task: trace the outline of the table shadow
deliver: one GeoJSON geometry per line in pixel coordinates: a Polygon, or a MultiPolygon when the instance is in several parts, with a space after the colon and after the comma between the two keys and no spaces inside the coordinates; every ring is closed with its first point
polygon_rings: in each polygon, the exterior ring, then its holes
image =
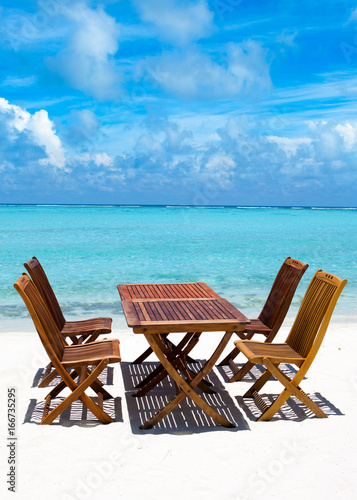
{"type": "MultiPolygon", "coordinates": [[[[121,363],[127,405],[132,432],[136,434],[144,433],[161,433],[188,434],[211,431],[226,431],[235,432],[243,430],[250,430],[249,426],[232,398],[226,390],[215,373],[211,371],[205,380],[212,383],[216,392],[212,394],[203,393],[200,389],[196,389],[197,393],[212,407],[219,413],[236,426],[229,429],[221,426],[210,417],[189,398],[185,398],[174,410],[151,429],[141,431],[140,426],[154,415],[174,398],[176,394],[176,386],[169,376],[152,389],[145,395],[139,398],[132,397],[136,390],[135,386],[158,366],[159,362],[146,362],[136,365],[126,362],[121,363]]],[[[188,364],[193,371],[200,371],[205,361],[199,360],[194,364],[188,364]]]]}

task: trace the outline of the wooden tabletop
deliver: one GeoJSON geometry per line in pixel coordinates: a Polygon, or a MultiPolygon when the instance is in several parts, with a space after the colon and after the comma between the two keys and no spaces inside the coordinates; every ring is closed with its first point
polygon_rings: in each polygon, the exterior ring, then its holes
{"type": "Polygon", "coordinates": [[[204,283],[193,283],[143,284],[118,285],[118,289],[122,302],[123,309],[128,326],[132,328],[135,333],[162,333],[208,331],[241,331],[249,321],[243,314],[225,299],[220,296],[204,283]]]}
{"type": "Polygon", "coordinates": [[[221,297],[206,284],[202,282],[195,282],[193,283],[162,283],[138,284],[132,284],[118,285],[118,290],[122,300],[150,299],[197,298],[208,298],[212,297],[219,298],[221,297]]]}

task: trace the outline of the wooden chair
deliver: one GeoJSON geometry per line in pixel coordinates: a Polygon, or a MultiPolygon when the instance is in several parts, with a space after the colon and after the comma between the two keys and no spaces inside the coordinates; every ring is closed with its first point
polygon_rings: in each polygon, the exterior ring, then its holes
{"type": "Polygon", "coordinates": [[[63,314],[55,294],[43,269],[37,258],[33,257],[24,264],[27,271],[31,277],[38,290],[41,294],[57,325],[64,337],[69,337],[74,344],[83,343],[84,341],[91,342],[97,339],[99,335],[111,333],[112,318],[104,317],[89,319],[78,321],[66,321],[63,314]]]}
{"type": "MultiPolygon", "coordinates": [[[[246,327],[244,331],[236,334],[242,339],[250,339],[256,334],[261,334],[265,336],[265,342],[272,342],[280,328],[285,318],[288,311],[297,287],[303,275],[308,267],[308,264],[304,264],[298,260],[287,257],[281,267],[276,277],[269,294],[258,319],[250,319],[251,323],[246,327]]],[[[234,374],[228,382],[234,382],[240,380],[249,372],[252,367],[252,363],[248,362],[239,370],[233,360],[240,352],[238,348],[234,348],[220,363],[220,365],[229,365],[234,374]]]]}
{"type": "MultiPolygon", "coordinates": [[[[112,318],[106,317],[102,317],[77,321],[66,321],[63,314],[55,294],[50,284],[46,274],[36,257],[31,258],[24,265],[52,315],[55,322],[61,333],[65,338],[69,338],[73,344],[79,344],[87,342],[92,342],[97,339],[99,335],[107,334],[111,333],[112,318]]],[[[41,382],[38,387],[46,387],[56,377],[56,372],[52,370],[52,366],[50,363],[46,368],[41,382]]]]}
{"type": "Polygon", "coordinates": [[[40,293],[28,275],[24,273],[16,282],[14,286],[24,301],[27,307],[45,349],[56,371],[62,379],[50,392],[45,399],[45,404],[41,424],[49,424],[76,400],[80,399],[85,406],[103,423],[109,423],[114,420],[103,410],[103,399],[108,399],[112,397],[104,388],[98,377],[105,367],[110,363],[120,362],[119,340],[115,339],[75,345],[66,345],[63,337],[40,293]],[[59,395],[66,386],[72,391],[67,397],[50,411],[51,401],[59,395]],[[98,395],[98,405],[86,395],[85,391],[90,386],[98,395]],[[74,380],[79,374],[79,380],[78,385],[74,380]],[[73,369],[69,374],[68,369],[73,369]]]}
{"type": "Polygon", "coordinates": [[[299,386],[312,363],[320,347],[338,299],[347,281],[318,269],[311,281],[304,297],[293,325],[285,343],[268,344],[251,340],[240,340],[235,342],[237,349],[243,353],[252,364],[262,363],[267,369],[246,393],[243,397],[254,399],[257,405],[264,410],[258,421],[270,420],[291,395],[295,396],[318,417],[327,418],[326,414],[305,394],[299,386]],[[285,388],[270,406],[266,404],[258,393],[269,379],[273,375],[285,388]],[[279,363],[288,363],[295,364],[299,369],[291,380],[279,367],[279,363]]]}

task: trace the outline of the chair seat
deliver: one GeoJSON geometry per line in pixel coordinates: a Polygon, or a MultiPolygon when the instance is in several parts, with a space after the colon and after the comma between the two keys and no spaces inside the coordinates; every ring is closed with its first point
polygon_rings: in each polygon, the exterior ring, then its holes
{"type": "Polygon", "coordinates": [[[264,358],[269,358],[274,363],[291,363],[299,365],[306,359],[302,357],[295,350],[285,343],[276,343],[274,344],[249,340],[234,341],[236,346],[243,352],[250,362],[255,363],[262,363],[264,358]]]}
{"type": "Polygon", "coordinates": [[[99,334],[107,334],[111,333],[112,319],[108,317],[101,317],[97,318],[89,319],[77,321],[66,321],[64,326],[61,332],[62,335],[72,337],[76,337],[79,335],[90,335],[95,332],[99,334]]]}
{"type": "Polygon", "coordinates": [[[266,336],[271,332],[271,328],[267,327],[265,324],[258,319],[250,319],[250,324],[246,325],[244,331],[244,333],[258,333],[263,334],[266,336]]]}
{"type": "Polygon", "coordinates": [[[110,363],[120,362],[121,360],[119,345],[119,339],[112,339],[110,340],[103,340],[85,344],[77,345],[65,346],[63,356],[61,362],[63,366],[67,368],[92,364],[95,365],[104,359],[108,359],[110,363]]]}

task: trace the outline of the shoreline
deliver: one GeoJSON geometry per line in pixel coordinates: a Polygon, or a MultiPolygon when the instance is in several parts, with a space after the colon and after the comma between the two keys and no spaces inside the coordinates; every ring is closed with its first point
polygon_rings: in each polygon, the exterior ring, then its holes
{"type": "MultiPolygon", "coordinates": [[[[0,323],[0,335],[12,332],[17,333],[29,333],[31,332],[36,333],[36,331],[30,316],[25,317],[25,315],[20,317],[5,318],[1,318],[0,323]]],[[[122,314],[107,314],[104,312],[96,311],[90,315],[86,314],[66,317],[68,321],[84,319],[90,317],[110,316],[113,320],[112,331],[111,335],[116,331],[122,332],[127,330],[130,334],[133,330],[127,326],[124,315],[122,314]]],[[[357,325],[357,315],[349,315],[341,313],[339,314],[337,310],[333,315],[330,324],[334,326],[339,325],[344,325],[348,326],[357,325]]],[[[289,312],[280,330],[290,328],[294,320],[297,310],[296,311],[295,315],[289,312]]]]}

